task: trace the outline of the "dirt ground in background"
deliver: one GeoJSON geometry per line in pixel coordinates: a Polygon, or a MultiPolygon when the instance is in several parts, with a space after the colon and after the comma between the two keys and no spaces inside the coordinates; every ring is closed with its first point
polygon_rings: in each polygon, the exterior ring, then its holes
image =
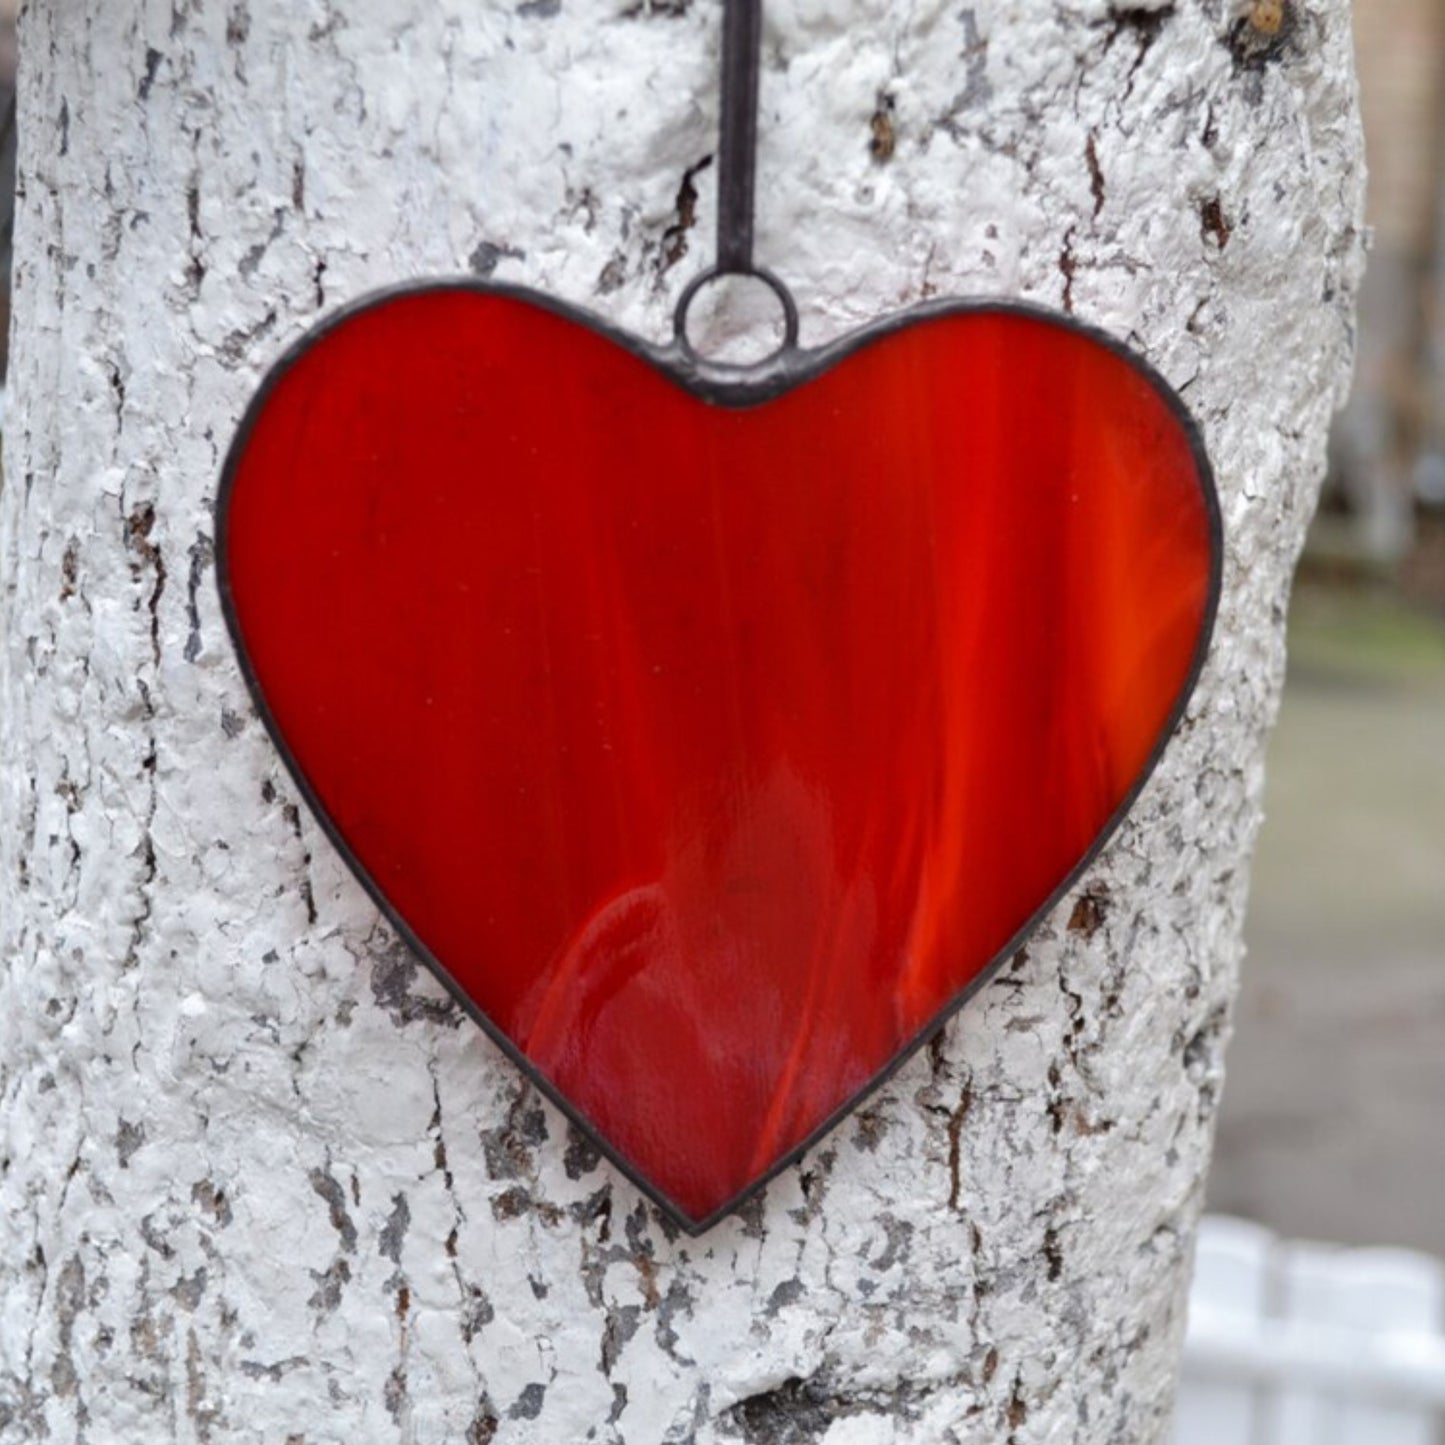
{"type": "Polygon", "coordinates": [[[1208,1207],[1253,1217],[1291,1236],[1417,1247],[1445,1257],[1445,617],[1431,618],[1377,592],[1302,587],[1296,596],[1286,697],[1269,753],[1265,824],[1256,857],[1244,981],[1230,1053],[1208,1207]]]}

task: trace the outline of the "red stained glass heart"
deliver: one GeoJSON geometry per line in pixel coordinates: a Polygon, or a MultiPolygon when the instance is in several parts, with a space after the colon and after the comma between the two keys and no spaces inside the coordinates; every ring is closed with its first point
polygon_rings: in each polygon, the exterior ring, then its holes
{"type": "Polygon", "coordinates": [[[308,338],[267,380],[232,451],[220,504],[222,597],[263,715],[321,821],[394,922],[485,1025],[661,1204],[694,1230],[737,1202],[917,1045],[1077,876],[1142,785],[1192,687],[1212,620],[1218,573],[1218,518],[1209,472],[1179,402],[1139,363],[1091,332],[1020,307],[944,307],[798,357],[801,371],[752,393],[692,382],[677,352],[650,351],[538,297],[459,284],[396,293],[345,314],[308,338]]]}

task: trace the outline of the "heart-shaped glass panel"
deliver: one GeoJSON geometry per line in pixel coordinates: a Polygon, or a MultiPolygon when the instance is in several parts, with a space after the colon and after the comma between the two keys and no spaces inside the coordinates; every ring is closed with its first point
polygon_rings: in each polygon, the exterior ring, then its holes
{"type": "Polygon", "coordinates": [[[1208,469],[1180,403],[1145,366],[1091,331],[1021,307],[958,306],[914,314],[790,362],[763,387],[700,380],[682,353],[650,350],[540,297],[479,286],[445,285],[390,295],[343,315],[306,339],[266,381],[231,452],[221,502],[223,599],[262,714],[326,829],[405,935],[485,1025],[655,1198],[693,1229],[733,1205],[894,1067],[1009,952],[1100,846],[1152,767],[1197,675],[1218,592],[1218,516],[1208,469]]]}

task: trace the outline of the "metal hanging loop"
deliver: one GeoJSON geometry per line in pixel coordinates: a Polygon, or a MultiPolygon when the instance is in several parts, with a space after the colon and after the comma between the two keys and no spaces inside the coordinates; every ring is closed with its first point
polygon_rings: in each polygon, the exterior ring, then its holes
{"type": "Polygon", "coordinates": [[[786,285],[771,271],[751,265],[744,270],[726,270],[720,265],[715,265],[694,277],[685,287],[678,300],[674,314],[674,327],[677,345],[690,360],[723,370],[749,370],[797,348],[799,325],[796,304],[786,285]],[[730,363],[712,361],[699,354],[687,335],[686,320],[689,308],[702,288],[726,275],[743,275],[764,283],[773,293],[782,308],[784,327],[783,341],[770,355],[756,362],[730,363]]]}

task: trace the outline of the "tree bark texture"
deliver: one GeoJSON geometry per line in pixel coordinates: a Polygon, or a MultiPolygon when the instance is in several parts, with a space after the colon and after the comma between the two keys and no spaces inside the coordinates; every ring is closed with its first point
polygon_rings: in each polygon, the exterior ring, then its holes
{"type": "Polygon", "coordinates": [[[1286,597],[1348,368],[1361,250],[1361,160],[1345,0],[1267,6],[1196,0],[1112,6],[1103,0],[767,0],[757,256],[794,286],[809,344],[928,295],[1026,296],[1110,328],[1162,368],[1199,417],[1219,474],[1228,552],[1217,642],[1186,721],[1132,815],[1076,892],[960,1019],[751,1207],[699,1239],[680,1237],[543,1102],[396,943],[303,808],[250,706],[214,597],[212,508],[223,451],[263,367],[326,310],[383,282],[466,270],[554,292],[659,340],[680,287],[711,258],[719,7],[711,1],[45,0],[23,18],[13,407],[3,497],[4,652],[0,694],[0,1441],[112,1442],[823,1442],[827,1445],[1157,1441],[1165,1430],[1236,969],[1264,738],[1279,696],[1286,597]]]}

